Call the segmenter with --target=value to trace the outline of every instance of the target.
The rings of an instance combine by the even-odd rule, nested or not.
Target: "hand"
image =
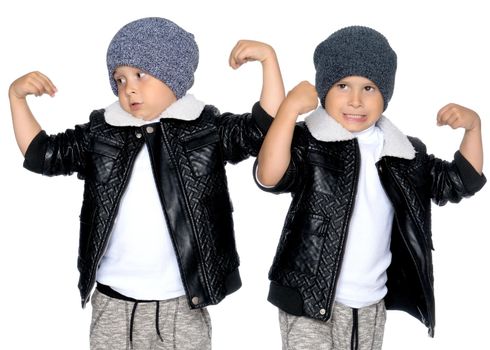
[[[230,54],[229,61],[230,66],[234,69],[238,68],[245,63],[252,61],[259,61],[263,63],[271,57],[275,57],[275,52],[271,46],[267,44],[261,42],[250,40],[239,40],[235,46],[232,50]]]
[[[437,115],[437,125],[439,126],[448,125],[454,129],[459,128],[463,128],[467,131],[473,130],[476,128],[480,129],[481,123],[480,119],[477,113],[472,110],[462,106],[455,104],[451,103],[441,108]]]
[[[15,80],[11,85],[9,89],[9,96],[19,99],[25,99],[26,96],[31,95],[40,96],[44,94],[49,94],[52,98],[58,90],[48,77],[43,74],[39,72],[31,72]]]
[[[317,92],[315,86],[311,84],[307,81],[303,81],[295,86],[287,95],[285,102],[291,106],[290,108],[294,109],[298,115],[307,113],[317,108],[318,103],[318,99]]]

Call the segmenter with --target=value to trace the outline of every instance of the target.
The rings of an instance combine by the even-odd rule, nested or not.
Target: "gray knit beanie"
[[[110,43],[107,52],[107,64],[110,82],[114,95],[118,93],[116,81],[113,76],[115,69],[119,66],[129,66],[141,69],[165,83],[175,94],[179,100],[194,83],[194,73],[198,65],[199,57],[199,51],[193,35],[167,19],[155,17],[144,18],[128,23],[118,31]]]
[[[352,26],[338,30],[318,45],[314,53],[314,63],[316,71],[316,89],[322,105],[325,109],[325,98],[328,91],[335,83],[347,76],[362,76],[371,80],[377,85],[383,97],[385,110],[393,94],[397,64],[397,56],[390,46],[386,38],[380,33],[370,28],[361,26]]]

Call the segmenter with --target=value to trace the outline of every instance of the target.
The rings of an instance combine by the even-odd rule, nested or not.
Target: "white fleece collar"
[[[319,107],[305,118],[305,123],[308,129],[314,138],[320,141],[328,142],[343,141],[354,139],[356,137],[347,130],[339,123],[329,115],[328,115],[323,107]],[[409,140],[387,117],[382,116],[375,125],[380,128],[384,135],[384,143],[381,157],[386,156],[390,156],[407,159],[414,159],[416,151]]]
[[[172,104],[157,117],[153,120],[148,121],[134,117],[120,106],[119,101],[114,102],[105,109],[104,117],[106,122],[111,125],[120,127],[125,126],[141,126],[147,124],[156,122],[163,118],[169,118],[189,121],[197,119],[200,115],[205,105],[204,103],[198,100],[192,94],[187,94]]]

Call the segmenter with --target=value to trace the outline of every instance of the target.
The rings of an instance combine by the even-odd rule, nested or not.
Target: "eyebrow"
[[[124,73],[120,72],[116,69],[113,74],[113,78],[115,78],[117,75],[117,77],[124,76]]]

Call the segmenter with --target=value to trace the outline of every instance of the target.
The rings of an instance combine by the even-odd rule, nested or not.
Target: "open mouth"
[[[350,114],[344,113],[343,116],[346,120],[357,122],[363,121],[368,117],[364,114]]]
[[[137,110],[141,108],[142,104],[143,103],[137,102],[133,102],[129,104],[131,105],[130,106],[131,110]]]

